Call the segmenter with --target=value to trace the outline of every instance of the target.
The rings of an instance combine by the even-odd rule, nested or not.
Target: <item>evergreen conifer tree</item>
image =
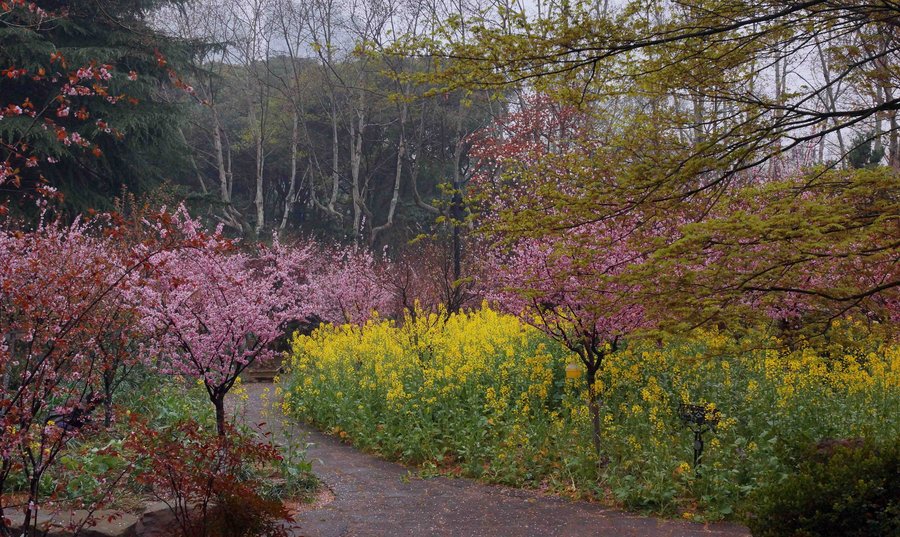
[[[53,1],[0,0],[0,167],[0,205],[49,186],[62,193],[68,209],[105,208],[124,185],[134,192],[144,191],[176,171],[183,154],[182,139],[178,134],[179,103],[191,89],[180,81],[178,68],[190,57],[192,46],[154,30],[146,19],[153,10],[182,0],[97,0]],[[9,207],[25,206],[20,200]]]

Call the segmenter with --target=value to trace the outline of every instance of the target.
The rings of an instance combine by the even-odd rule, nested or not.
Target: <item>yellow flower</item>
[[[585,381],[565,382],[565,368],[574,356],[519,319],[485,308],[454,315],[420,311],[397,322],[380,317],[362,326],[323,326],[309,336],[294,336],[282,406],[283,411],[366,442],[372,437],[389,438],[390,445],[366,446],[387,453],[411,453],[410,460],[436,460],[463,455],[453,449],[466,448],[464,467],[478,467],[481,476],[523,483],[523,475],[556,483],[568,483],[581,469],[571,464],[591,464],[593,448],[590,435],[592,424]],[[705,437],[712,451],[739,445],[735,438],[758,438],[759,415],[747,416],[751,412],[782,412],[791,405],[830,413],[833,406],[848,410],[834,425],[850,429],[862,420],[883,421],[900,400],[900,344],[876,342],[858,334],[865,327],[854,327],[856,339],[837,334],[825,353],[812,341],[800,341],[791,349],[773,336],[755,332],[739,340],[720,330],[699,330],[688,336],[668,336],[660,346],[630,338],[626,349],[607,356],[595,387],[602,396],[601,424],[607,445],[623,453],[621,472],[644,476],[648,467],[672,469],[662,480],[688,474],[691,465],[670,457],[689,445],[689,437],[673,418],[678,404],[703,402],[706,417],[718,419],[717,435]],[[742,464],[738,457],[722,457],[708,464],[730,471]],[[692,508],[680,516],[693,521],[704,516]],[[757,454],[761,448],[755,442],[747,442],[746,454]],[[686,489],[679,501],[697,500]]]

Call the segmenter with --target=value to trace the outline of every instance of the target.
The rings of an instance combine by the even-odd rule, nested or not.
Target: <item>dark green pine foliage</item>
[[[6,153],[0,147],[0,160],[10,157],[9,144],[27,141],[27,155],[37,156],[38,167],[22,169],[22,184],[18,189],[8,184],[0,187],[0,201],[27,208],[24,194],[37,185],[40,178],[63,193],[66,207],[70,212],[107,208],[124,187],[135,193],[144,192],[182,170],[185,150],[179,122],[181,106],[191,96],[177,83],[180,67],[186,64],[196,47],[154,31],[145,18],[156,9],[182,0],[89,0],[58,2],[41,0],[0,12],[0,71],[13,67],[27,69],[27,76],[0,78],[0,109],[30,100],[39,116],[35,119],[23,116],[0,118],[0,142],[7,143]],[[61,88],[80,67],[111,65],[112,78],[102,84],[110,96],[125,96],[114,103],[98,95],[69,97],[69,115],[59,117]],[[46,118],[92,142],[89,149],[60,143],[54,128],[45,128]],[[31,3],[50,14],[39,18],[30,8]],[[65,62],[51,60],[53,54],[62,54]]]
[[[858,134],[854,139],[852,143],[852,148],[848,153],[847,157],[851,167],[855,169],[869,169],[877,167],[881,162],[885,155],[885,148],[879,144],[873,148],[873,142],[878,136],[872,132]]]

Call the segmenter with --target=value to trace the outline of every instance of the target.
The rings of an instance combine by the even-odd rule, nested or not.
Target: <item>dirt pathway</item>
[[[335,494],[334,500],[321,508],[301,514],[292,535],[310,537],[369,536],[507,536],[524,537],[569,536],[638,537],[749,536],[747,529],[733,524],[704,525],[674,520],[663,520],[629,514],[586,502],[576,502],[511,488],[483,484],[472,480],[444,478],[422,479],[415,477],[415,470],[367,455],[307,427],[293,426],[291,435],[303,435],[312,445],[307,452],[315,473]],[[254,424],[264,421],[262,394],[269,385],[247,384],[248,399],[245,420]],[[270,429],[279,426],[273,417]]]

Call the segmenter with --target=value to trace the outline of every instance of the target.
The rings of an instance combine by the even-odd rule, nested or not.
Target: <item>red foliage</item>
[[[285,536],[284,522],[291,521],[290,514],[280,501],[264,499],[257,493],[261,480],[272,463],[280,459],[277,450],[270,444],[260,443],[230,427],[227,436],[220,436],[213,430],[206,430],[195,421],[186,421],[170,429],[160,431],[151,428],[136,419],[132,424],[133,431],[126,443],[126,448],[145,463],[137,480],[148,487],[158,498],[169,506],[179,525],[180,534],[184,537],[234,537]]]

